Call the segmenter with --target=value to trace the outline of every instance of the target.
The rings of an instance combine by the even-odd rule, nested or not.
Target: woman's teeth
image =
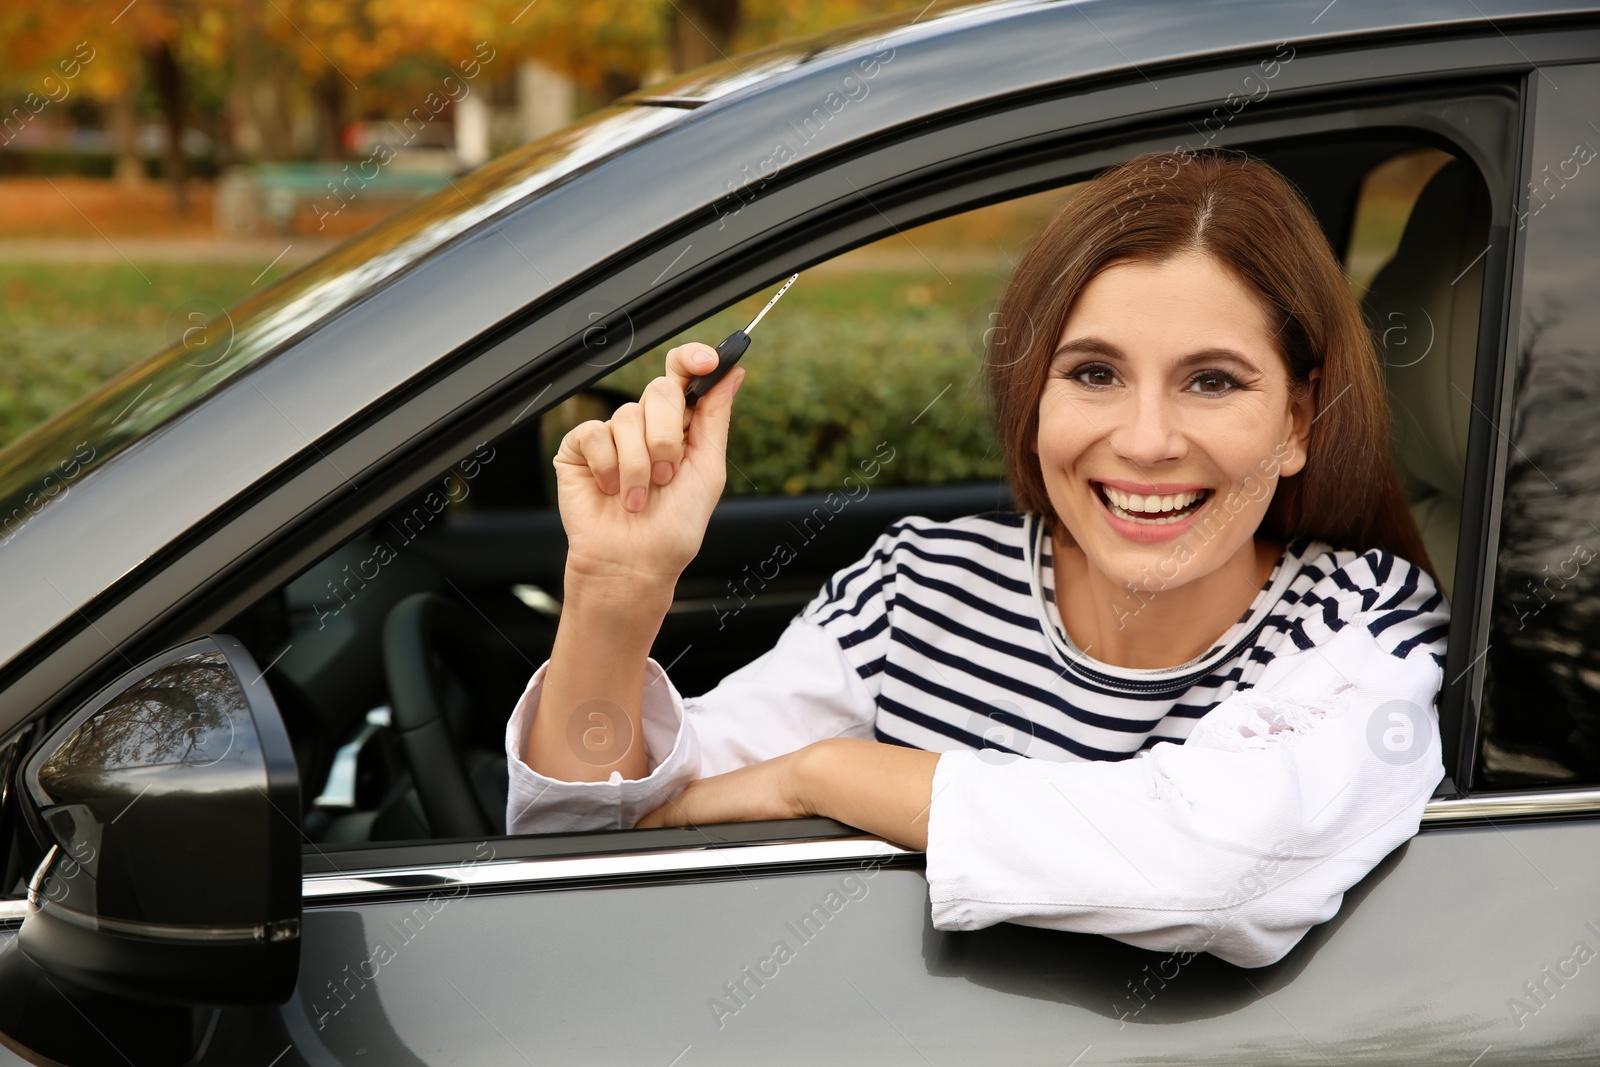
[[[1149,524],[1167,524],[1185,518],[1191,507],[1208,495],[1206,489],[1162,496],[1131,494],[1101,484],[1100,488],[1113,514],[1122,519]]]

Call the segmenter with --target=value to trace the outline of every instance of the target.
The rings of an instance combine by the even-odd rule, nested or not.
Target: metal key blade
[[[798,277],[798,272],[790,277],[743,331],[748,336],[765,315],[779,300]]]

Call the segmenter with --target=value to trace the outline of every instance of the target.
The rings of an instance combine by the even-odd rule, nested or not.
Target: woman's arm
[[[664,375],[648,383],[639,402],[621,405],[607,421],[589,420],[567,432],[554,458],[560,514],[568,540],[562,613],[537,716],[508,746],[508,758],[548,777],[576,783],[642,777],[647,770],[641,707],[647,654],[671,601],[677,578],[699,550],[709,518],[725,484],[727,439],[733,399],[744,373],[739,367],[710,390],[692,414],[683,393],[694,376],[715,367],[718,356],[709,346],[691,343],[668,351]]]
[[[817,741],[792,753],[692,783],[683,793],[639,821],[641,827],[789,818],[821,814],[920,852],[927,848],[927,820],[938,753],[856,738],[839,737]]]
[[[516,753],[530,769],[550,778],[574,782],[605,780],[614,771],[626,779],[643,779],[648,772],[641,717],[641,703],[649,652],[674,594],[670,583],[597,583],[569,572],[564,587],[565,600],[544,682],[524,749]]]
[[[740,785],[773,785],[790,763],[781,759],[827,737],[870,738],[877,707],[871,691],[832,636],[804,618],[793,620],[773,649],[728,676],[704,696],[684,700],[654,659],[646,660],[640,714],[647,773],[636,778],[593,781],[560,780],[537,772],[518,756],[530,727],[543,713],[542,688],[552,664],[546,663],[534,676],[507,725],[507,747],[510,782],[507,816],[508,833],[529,833],[787,817],[801,813],[796,810],[773,811],[768,807],[781,793],[746,791],[739,808],[726,808]],[[696,818],[667,818],[677,810],[667,803],[703,776],[713,783],[735,777],[727,772],[759,766],[765,770],[739,779],[734,790],[712,798],[714,809],[696,810]],[[641,816],[665,806],[661,817],[640,822]]]
[[[884,533],[863,559],[836,574],[785,631],[775,648],[727,677],[704,696],[683,700],[655,661],[643,658],[649,641],[628,653],[642,663],[643,691],[637,706],[638,720],[625,720],[645,762],[633,775],[592,774],[583,782],[541,772],[522,757],[533,725],[546,715],[545,681],[559,665],[547,662],[534,676],[508,723],[506,741],[510,780],[507,815],[508,832],[523,833],[742,820],[800,814],[787,805],[790,761],[737,778],[731,790],[699,791],[675,808],[667,803],[697,779],[711,779],[802,750],[823,738],[872,738],[881,665],[889,643],[888,605],[898,524]],[[578,753],[586,750],[569,742],[575,731],[594,729],[603,742],[607,724],[580,719],[548,731],[546,736]],[[593,659],[571,676],[592,677],[612,670],[612,635],[603,632]],[[567,646],[558,634],[557,648],[581,651],[588,646],[576,639]],[[710,801],[690,818],[686,804]],[[664,809],[642,822],[637,820],[658,808]],[[569,694],[565,707],[579,707]]]
[[[1277,962],[1313,926],[1334,916],[1345,891],[1418,830],[1423,809],[1444,772],[1434,703],[1442,674],[1425,647],[1403,660],[1383,650],[1366,625],[1351,623],[1328,643],[1275,659],[1254,689],[1232,695],[1207,714],[1184,744],[1159,743],[1138,758],[1112,763],[991,762],[969,752],[945,754],[934,776],[926,857],[934,924],[940,930],[978,929],[1003,921],[1063,930],[1104,934],[1150,950],[1209,953],[1244,967]]]

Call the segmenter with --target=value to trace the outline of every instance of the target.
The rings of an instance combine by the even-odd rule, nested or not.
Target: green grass
[[[0,264],[0,446],[99,386],[119,371],[148,357],[182,334],[192,312],[212,315],[246,296],[261,268],[226,264],[148,264],[144,265],[12,264]]]
[[[886,442],[896,456],[872,479],[873,486],[965,481],[1001,477],[982,397],[978,348],[995,284],[989,274],[950,274],[947,280],[931,270],[919,273],[815,273],[801,278],[758,329],[744,362],[748,376],[736,403],[729,448],[728,495],[763,495],[841,489],[844,478]],[[259,268],[221,264],[41,265],[0,264],[0,446],[180,336],[192,311],[210,316],[248,295]],[[770,294],[770,290],[742,302],[612,373],[605,383],[635,394],[663,369],[666,349],[687,339],[716,343],[745,324]]]

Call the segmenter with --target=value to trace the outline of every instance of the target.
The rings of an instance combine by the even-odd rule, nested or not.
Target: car
[[[1600,1059],[1600,578],[1599,301],[1600,5],[1539,0],[1417,4],[1013,0],[980,6],[940,4],[728,61],[639,93],[485,166],[228,311],[0,452],[0,856],[0,1060],[76,1064],[810,1063],[1525,1063]],[[1414,838],[1388,856],[1279,962],[1257,969],[1009,923],[966,933],[933,929],[922,856],[826,819],[523,836],[505,835],[505,716],[553,640],[565,548],[548,462],[564,427],[634,396],[671,338],[718,339],[793,272],[802,278],[754,335],[743,432],[765,467],[731,444],[729,486],[653,650],[683,692],[697,692],[764,651],[817,588],[905,514],[944,519],[1009,506],[969,385],[987,332],[1002,328],[985,299],[1034,225],[1091,175],[1145,151],[1178,147],[1241,149],[1274,165],[1302,190],[1361,296],[1383,356],[1404,487],[1453,606],[1439,714],[1447,772]],[[871,300],[874,327],[838,327],[840,292]],[[880,479],[857,498],[829,491],[871,459]],[[763,408],[753,389],[764,372],[796,395]],[[773,544],[804,539],[790,563],[765,568]]]

